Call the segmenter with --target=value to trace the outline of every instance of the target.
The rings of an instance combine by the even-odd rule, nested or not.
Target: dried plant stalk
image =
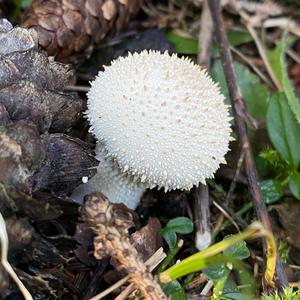
[[[129,277],[129,281],[138,287],[144,299],[163,299],[167,299],[161,288],[140,257],[137,251],[131,243],[130,243],[128,230],[132,223],[128,222],[126,218],[122,218],[113,211],[113,207],[105,197],[100,192],[86,197],[86,200],[81,212],[84,220],[91,229],[95,232],[96,236],[94,240],[94,254],[97,259],[101,259],[107,256],[111,256],[114,260],[116,264],[116,268],[120,271],[125,271]]]

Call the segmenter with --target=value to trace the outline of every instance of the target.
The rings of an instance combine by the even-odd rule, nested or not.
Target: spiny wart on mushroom
[[[101,144],[101,151],[110,162],[112,169],[117,170],[130,181],[138,184],[134,187],[127,187],[140,189],[142,185],[148,188],[159,187],[166,191],[175,189],[190,190],[195,184],[204,183],[207,178],[211,178],[221,163],[225,163],[224,157],[228,150],[231,132],[229,111],[218,85],[214,83],[206,71],[189,59],[154,51],[144,51],[119,58],[99,73],[88,94],[88,107],[87,116],[91,126],[91,130]],[[128,199],[127,206],[135,208],[139,199]],[[106,196],[112,201],[119,201],[113,193],[109,192]],[[111,182],[113,190],[117,185],[115,180]],[[93,189],[97,189],[96,183],[92,181]],[[83,197],[86,188],[81,188]],[[125,182],[122,178],[122,187]],[[98,172],[102,169],[100,164]]]

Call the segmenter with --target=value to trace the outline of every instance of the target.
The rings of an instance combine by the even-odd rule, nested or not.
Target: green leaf
[[[173,231],[164,231],[166,232],[162,232],[163,237],[167,243],[169,247],[170,248],[174,248],[176,246],[177,242],[177,236],[175,232]]]
[[[166,39],[173,43],[176,49],[176,52],[180,54],[197,54],[198,52],[198,43],[197,39],[183,36],[179,35],[178,34],[171,31],[170,31],[166,33]]]
[[[171,299],[174,300],[187,300],[186,295],[183,288],[177,280],[174,280],[169,283],[162,286],[163,290],[166,295],[171,296]]]
[[[266,122],[267,120],[267,127],[270,138],[277,151],[278,151],[284,160],[288,161],[296,170],[300,160],[300,126],[297,122],[289,106],[283,93],[275,93],[271,98],[268,106],[267,115]]]
[[[223,264],[219,265],[214,265],[207,268],[203,269],[203,273],[211,280],[215,282],[224,278],[227,277],[230,272],[230,270]]]
[[[192,55],[196,55],[198,52],[198,39],[192,37],[188,37],[180,34],[173,31],[167,31],[166,36],[167,40],[173,43],[175,47],[178,54]],[[251,41],[252,39],[251,35],[246,31],[238,30],[233,30],[228,32],[228,37],[230,44],[234,46],[242,44]]]
[[[279,82],[281,82],[282,74],[282,70],[280,61],[281,51],[282,51],[281,46],[282,45],[278,44],[272,49],[266,49],[266,53],[271,66],[275,75],[275,76]]]
[[[289,78],[285,58],[285,52],[288,47],[292,44],[293,40],[292,38],[287,39],[288,35],[287,37],[286,31],[282,37],[282,38],[275,48],[267,51],[267,55],[270,62],[275,75],[281,84],[289,105],[296,118],[297,122],[300,123],[300,105],[299,100],[296,96],[295,91],[294,93],[294,88]]]
[[[191,233],[193,230],[193,223],[189,218],[183,217],[178,217],[169,221],[165,227],[161,230],[161,233],[164,238],[168,244],[170,248],[174,248],[175,247],[177,242],[177,238],[176,233],[185,234]]]
[[[247,105],[248,110],[251,115],[255,118],[259,120],[264,119],[266,114],[268,102],[269,93],[266,85],[260,83],[260,81],[258,77],[242,64],[235,62],[234,67],[239,87]],[[220,86],[222,92],[225,96],[225,103],[230,104],[229,94],[223,70],[220,60],[217,60],[212,67],[211,74],[214,80],[218,82]]]
[[[250,255],[247,245],[245,241],[239,241],[228,248],[224,250],[224,254],[228,256],[231,256],[236,259],[244,259],[249,257]],[[230,236],[228,236],[224,238],[228,238]]]
[[[300,200],[300,174],[299,172],[295,172],[295,173],[291,175],[289,183],[289,187],[292,193],[296,198]]]
[[[242,30],[230,30],[228,33],[228,38],[230,45],[235,46],[252,41],[253,39],[251,35],[248,31]]]
[[[238,288],[236,283],[232,280],[231,279],[227,279],[224,286],[222,295],[221,295],[220,299],[223,300],[251,300],[254,298],[250,296],[242,293],[241,292]]]
[[[265,203],[269,204],[277,202],[282,197],[283,193],[283,187],[276,181],[272,179],[267,179],[269,180],[263,180],[261,183],[261,189],[263,197]]]
[[[18,7],[22,8],[26,8],[30,6],[32,2],[32,0],[14,0],[15,5]]]
[[[278,152],[277,150],[273,149],[267,149],[260,152],[259,157],[263,159],[263,161],[259,160],[257,160],[260,173],[263,173],[264,178],[265,177],[269,177],[273,178],[275,177],[280,181],[284,181],[290,174],[293,170],[293,169],[289,163],[284,159],[282,157]]]
[[[179,217],[172,219],[168,222],[166,226],[163,230],[172,231],[177,232],[175,233],[187,234],[191,233],[193,230],[193,223],[189,218],[185,217]]]
[[[300,104],[295,94],[293,86],[288,76],[287,68],[285,58],[285,50],[286,48],[285,43],[286,45],[285,37],[286,35],[284,34],[282,39],[280,43],[282,49],[280,58],[280,62],[282,73],[282,78],[281,80],[284,91],[291,109],[295,115],[296,119],[297,119],[298,123],[300,123]]]

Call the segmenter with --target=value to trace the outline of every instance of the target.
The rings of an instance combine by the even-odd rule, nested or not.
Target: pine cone
[[[55,56],[58,61],[65,62],[71,62],[76,64],[82,61],[91,54],[95,45],[102,41],[109,32],[120,32],[128,22],[130,18],[137,12],[141,5],[141,0],[43,0],[33,0],[31,7],[23,16],[23,26],[29,28],[35,28],[38,33],[39,43],[42,48],[46,49],[49,55]]]
[[[11,24],[3,18],[0,23],[0,103],[4,105],[12,120],[25,120],[27,123],[36,125],[40,133],[51,131],[59,132],[68,130],[78,118],[81,108],[81,101],[76,93],[64,93],[63,90],[68,81],[73,77],[73,73],[67,65],[60,64],[47,57],[46,53],[38,49],[36,32],[33,30],[29,30],[17,27],[13,28]]]
[[[5,211],[9,208],[14,211],[22,210],[26,215],[39,216],[38,212],[32,210],[35,194],[41,191],[46,191],[58,196],[66,195],[82,182],[82,176],[92,177],[96,172],[97,162],[91,149],[78,139],[70,137],[62,132],[69,130],[80,115],[82,105],[81,100],[76,93],[64,93],[64,87],[73,76],[69,66],[58,63],[48,57],[47,53],[38,49],[37,35],[34,29],[14,28],[6,19],[0,19],[0,170],[6,170],[0,174],[0,200],[4,199],[0,205]]]

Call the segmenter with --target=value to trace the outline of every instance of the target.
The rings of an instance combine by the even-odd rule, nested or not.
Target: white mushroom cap
[[[72,199],[80,203],[81,203],[85,195],[95,192],[101,191],[111,202],[122,203],[131,209],[135,209],[139,202],[142,195],[146,189],[145,185],[137,182],[133,182],[132,178],[127,177],[126,175],[121,173],[119,169],[115,166],[113,162],[108,159],[105,159],[105,154],[102,149],[100,145],[98,145],[96,150],[97,154],[96,157],[99,161],[99,165],[97,170],[97,174],[93,177],[87,182],[81,185],[74,190],[71,196]]]
[[[219,86],[213,82],[206,71],[186,58],[180,58],[175,55],[163,54],[153,51],[144,51],[140,54],[134,53],[124,58],[122,57],[112,62],[111,66],[105,67],[105,71],[99,73],[88,94],[88,110],[87,115],[91,125],[91,130],[103,145],[107,154],[122,171],[144,183],[151,188],[155,186],[162,187],[166,190],[175,189],[190,190],[194,184],[205,183],[205,178],[211,178],[221,163],[225,163],[224,157],[227,152],[231,133],[228,107],[224,103],[224,97],[220,92]]]

